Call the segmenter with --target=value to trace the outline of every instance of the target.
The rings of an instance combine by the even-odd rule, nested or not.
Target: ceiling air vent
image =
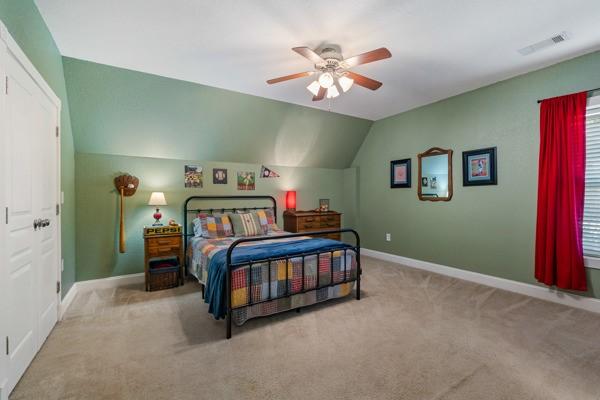
[[[548,39],[535,43],[531,45],[518,50],[520,54],[525,56],[544,49],[548,47],[556,45],[569,39],[567,32],[562,32]]]

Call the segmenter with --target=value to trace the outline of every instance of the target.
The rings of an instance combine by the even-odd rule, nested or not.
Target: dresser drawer
[[[314,237],[326,238],[328,239],[339,240],[337,241],[341,240],[341,235],[339,234],[315,234]]]
[[[323,223],[327,223],[329,224],[334,223],[339,225],[340,223],[340,215],[329,215],[327,216],[321,216],[320,218],[320,222]]]
[[[338,220],[338,222],[328,222],[322,221],[320,224],[320,228],[323,229],[338,229],[340,228],[340,224]]]
[[[303,217],[298,217],[297,220],[299,224],[302,224],[319,223],[322,217],[318,216],[307,216]]]
[[[180,246],[180,237],[153,237],[147,239],[147,246],[152,247],[178,246]]]
[[[149,246],[148,249],[148,256],[150,257],[154,257],[169,256],[174,254],[175,253],[179,252],[179,246]]]

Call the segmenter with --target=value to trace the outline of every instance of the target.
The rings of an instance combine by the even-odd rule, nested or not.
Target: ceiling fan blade
[[[318,101],[323,100],[324,96],[325,97],[327,90],[326,88],[320,87],[318,94],[315,97],[314,95],[312,101]]]
[[[382,82],[377,81],[359,74],[350,71],[346,71],[346,73],[349,78],[353,79],[355,84],[359,85],[372,90],[376,90],[382,86]]]
[[[341,65],[345,68],[350,68],[359,65],[365,64],[384,59],[389,58],[392,56],[390,52],[387,48],[383,47],[378,49],[348,58],[342,61]]]
[[[276,78],[268,80],[267,81],[268,84],[273,84],[285,81],[303,77],[309,76],[315,73],[315,71],[306,71],[308,72],[303,72],[289,75]]]
[[[322,63],[326,62],[313,50],[307,47],[295,47],[291,49],[316,64]]]

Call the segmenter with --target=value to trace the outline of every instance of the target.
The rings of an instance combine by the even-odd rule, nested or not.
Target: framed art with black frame
[[[411,159],[410,159],[395,160],[390,162],[390,188],[411,188]]]
[[[497,174],[496,147],[487,148],[463,152],[463,186],[497,185]]]

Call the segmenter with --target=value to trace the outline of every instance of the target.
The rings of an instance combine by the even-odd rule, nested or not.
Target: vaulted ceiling
[[[598,23],[600,2],[593,0],[516,0],[494,1],[468,0],[331,0],[327,1],[237,0],[204,1],[200,0],[35,0],[63,55],[184,80],[258,96],[375,120],[442,99],[598,49],[600,42]],[[385,46],[393,53],[392,59],[357,67],[355,71],[383,82],[383,87],[375,92],[358,87],[332,101],[314,103],[305,87],[312,79],[304,78],[271,86],[265,83],[266,79],[311,69],[310,62],[289,50],[295,46],[321,47],[325,44],[339,44],[345,57]],[[519,54],[518,49],[548,38],[563,31],[569,32],[569,40],[527,56]]]

